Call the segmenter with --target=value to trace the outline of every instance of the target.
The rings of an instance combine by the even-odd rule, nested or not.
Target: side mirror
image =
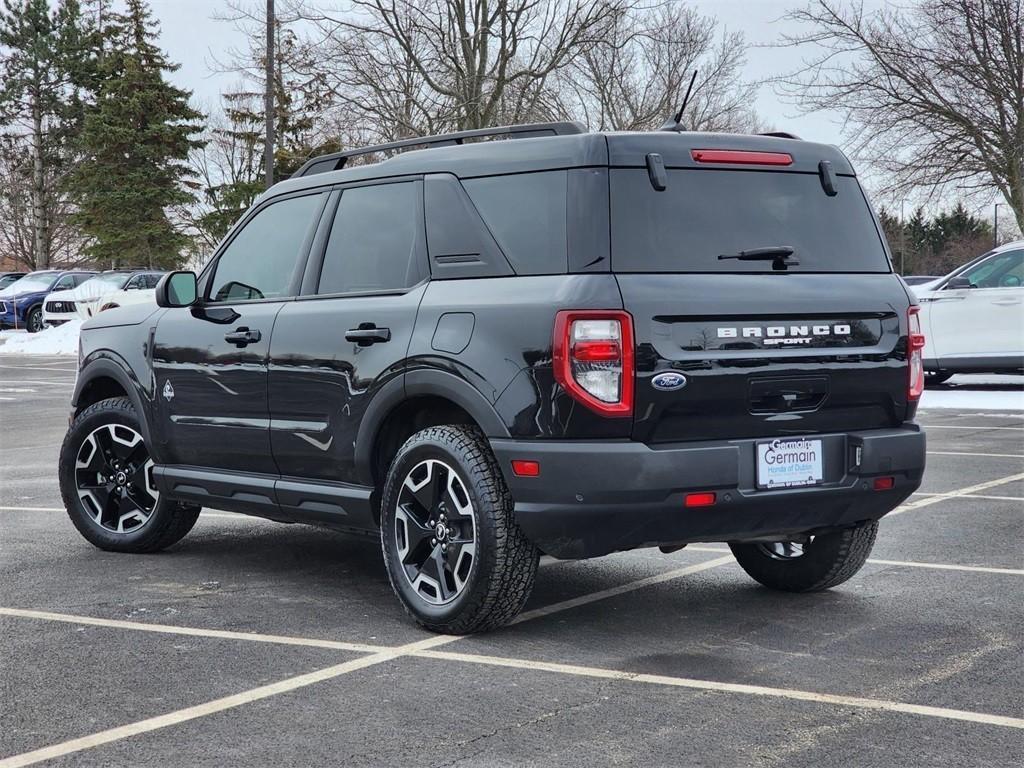
[[[950,290],[963,289],[969,289],[974,287],[969,278],[962,276],[957,276],[950,279],[943,288]]]
[[[166,274],[158,283],[155,292],[156,303],[161,308],[177,308],[190,306],[197,301],[197,278],[194,272],[188,271],[176,271]]]

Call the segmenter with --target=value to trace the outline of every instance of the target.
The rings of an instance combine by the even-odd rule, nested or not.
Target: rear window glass
[[[771,272],[771,262],[719,261],[718,255],[774,246],[791,246],[800,265],[788,267],[793,272],[890,272],[890,266],[867,203],[854,177],[837,176],[835,180],[838,195],[827,197],[816,174],[783,172],[670,169],[666,191],[653,190],[645,169],[616,169],[611,173],[612,269],[623,272]]]
[[[565,170],[500,176],[464,180],[463,185],[488,228],[518,275],[566,273],[567,267],[566,210],[567,176]]]

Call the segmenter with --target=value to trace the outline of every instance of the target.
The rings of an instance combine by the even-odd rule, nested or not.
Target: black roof
[[[829,160],[838,175],[855,175],[850,162],[837,147],[799,140],[787,136],[665,131],[648,132],[568,133],[512,140],[482,141],[462,144],[424,139],[400,143],[413,146],[434,142],[435,147],[401,152],[381,162],[322,172],[312,168],[322,161],[335,165],[356,154],[394,149],[397,145],[381,145],[385,149],[367,148],[312,159],[304,167],[308,173],[280,182],[265,193],[265,197],[312,188],[359,181],[435,173],[450,173],[462,178],[583,167],[644,167],[647,153],[659,153],[668,168],[717,167],[693,160],[691,152],[697,149],[722,149],[788,153],[794,161],[783,170],[817,173],[820,161]]]

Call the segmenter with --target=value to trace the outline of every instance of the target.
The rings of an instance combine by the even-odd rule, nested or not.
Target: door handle
[[[261,332],[258,330],[251,330],[246,327],[241,327],[224,335],[224,340],[239,347],[243,347],[261,340]]]
[[[381,343],[389,341],[391,337],[391,333],[389,328],[379,328],[371,323],[362,323],[358,328],[346,330],[345,337],[346,341],[356,342],[360,346],[368,346],[379,342]]]

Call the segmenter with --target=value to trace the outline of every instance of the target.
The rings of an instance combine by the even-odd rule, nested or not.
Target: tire
[[[410,616],[423,627],[439,633],[460,634],[487,631],[507,624],[520,612],[533,587],[540,554],[514,521],[512,498],[484,435],[476,428],[464,426],[436,426],[417,433],[402,446],[388,471],[382,499],[381,532],[383,556],[392,587]]]
[[[955,373],[951,371],[937,371],[935,372],[926,372],[925,377],[925,383],[926,387],[931,386],[935,386],[943,383],[950,379]]]
[[[31,309],[26,316],[26,331],[29,333],[37,333],[43,329],[42,314],[42,306],[38,306]]]
[[[773,589],[791,592],[812,592],[825,590],[847,581],[861,568],[869,556],[878,530],[878,521],[871,521],[837,532],[814,536],[802,548],[802,554],[785,557],[785,550],[793,545],[787,541],[769,545],[758,543],[730,543],[730,547],[737,561],[746,573],[761,584]]]
[[[59,476],[62,498],[71,521],[86,540],[102,550],[133,553],[146,553],[160,551],[176,543],[191,530],[199,516],[200,508],[162,498],[153,486],[152,461],[142,438],[139,418],[128,397],[103,400],[88,407],[74,420],[62,444],[59,461]]]

